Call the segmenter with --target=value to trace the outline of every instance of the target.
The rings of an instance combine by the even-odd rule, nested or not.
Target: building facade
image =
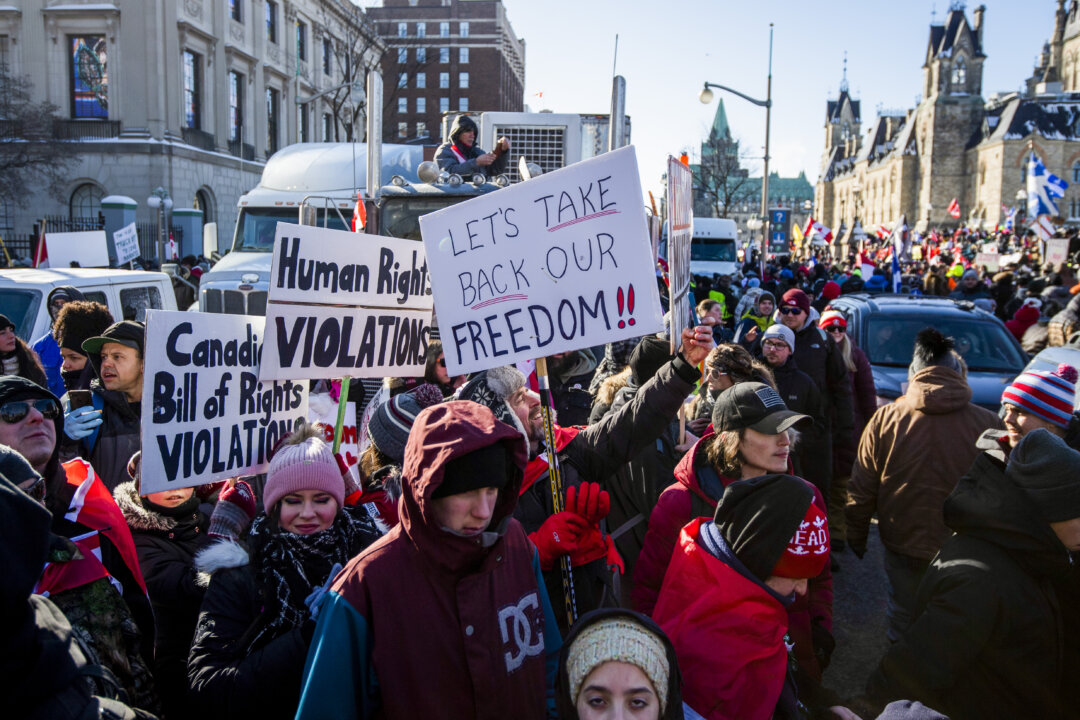
[[[416,142],[431,144],[438,142],[441,116],[446,113],[499,111],[522,112],[525,77],[525,41],[516,37],[501,0],[383,0],[383,6],[370,8],[368,13],[388,50],[382,61],[384,92],[383,135],[386,142]]]
[[[229,246],[239,196],[258,183],[265,160],[279,148],[298,141],[334,140],[341,121],[334,113],[332,93],[303,104],[303,100],[339,85],[359,66],[348,51],[358,47],[369,68],[376,68],[384,47],[359,9],[341,0],[116,0],[112,2],[25,0],[17,6],[0,7],[0,58],[12,75],[28,77],[36,100],[47,100],[58,107],[57,140],[68,143],[79,158],[60,200],[41,194],[24,208],[6,202],[0,218],[0,230],[24,232],[42,216],[96,217],[103,197],[126,196],[136,200],[138,221],[155,220],[145,200],[154,188],[163,187],[177,208],[201,209],[204,222],[218,222],[219,248]],[[202,246],[198,239],[185,239],[186,250]]]
[[[986,7],[976,7],[969,23],[963,3],[954,2],[943,25],[931,25],[923,69],[922,99],[916,107],[901,112],[880,112],[864,133],[861,127],[859,101],[851,98],[844,83],[838,100],[827,103],[822,169],[815,191],[815,212],[828,226],[845,230],[861,227],[891,226],[902,214],[913,228],[970,226],[991,229],[1002,223],[1009,208],[1018,207],[1024,213],[1026,160],[1033,149],[1051,172],[1075,185],[1059,203],[1063,223],[1080,224],[1080,90],[1076,84],[1080,77],[1080,21],[1075,0],[1066,8],[1065,0],[1058,0],[1055,28],[1023,93],[994,94],[984,101],[982,95],[983,41]],[[960,206],[961,218],[955,218],[947,211],[954,198]]]

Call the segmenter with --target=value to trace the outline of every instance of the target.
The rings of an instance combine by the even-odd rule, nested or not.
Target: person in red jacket
[[[698,517],[680,531],[679,543],[652,616],[672,641],[683,678],[683,701],[696,715],[709,720],[763,720],[806,717],[812,702],[797,678],[797,664],[789,661],[787,607],[807,591],[809,579],[818,575],[828,566],[829,536],[824,512],[814,504],[814,492],[808,483],[791,475],[771,474],[734,482],[726,488],[717,506],[713,521]],[[852,717],[844,708],[833,710],[840,717]]]
[[[761,383],[739,383],[720,394],[714,407],[713,424],[715,435],[706,435],[685,455],[675,470],[675,482],[664,491],[650,516],[649,527],[635,571],[632,601],[635,610],[652,616],[660,589],[676,546],[680,530],[694,518],[711,516],[726,487],[735,481],[765,474],[790,471],[789,457],[793,433],[790,429],[808,416],[790,411],[774,389]],[[796,659],[810,677],[819,680],[835,646],[832,634],[832,575],[827,566],[822,572],[811,579],[806,595],[798,597],[788,609],[788,621]],[[827,505],[819,490],[813,488],[814,503],[824,514]]]

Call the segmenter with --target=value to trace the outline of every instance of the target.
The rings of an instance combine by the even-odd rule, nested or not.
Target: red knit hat
[[[823,570],[829,558],[830,546],[828,527],[825,515],[815,504],[811,503],[800,525],[771,573],[775,576],[792,579],[812,578],[818,576]]]
[[[826,310],[819,319],[818,327],[822,329],[827,329],[835,325],[845,328],[847,327],[847,322],[843,314],[835,310]]]
[[[821,296],[826,299],[831,300],[838,298],[841,294],[841,286],[834,281],[830,280],[824,284],[821,292]]]
[[[796,307],[800,308],[805,313],[809,313],[811,302],[810,297],[803,291],[797,288],[792,288],[785,292],[782,297],[781,306]]]

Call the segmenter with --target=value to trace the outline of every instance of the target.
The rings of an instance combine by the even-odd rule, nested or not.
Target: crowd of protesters
[[[266,475],[143,495],[140,438],[145,329],[62,287],[48,297],[52,333],[28,346],[0,315],[0,525],[5,627],[0,660],[11,717],[450,718],[1070,718],[1080,714],[1080,595],[1080,415],[1074,414],[1077,370],[1027,371],[1005,386],[999,415],[971,404],[966,365],[952,338],[928,327],[914,340],[905,394],[879,408],[869,363],[831,302],[845,293],[891,290],[897,265],[902,291],[966,299],[998,316],[1030,353],[1048,344],[1080,346],[1080,288],[1068,267],[1041,268],[1033,248],[1002,236],[1000,250],[1019,257],[999,273],[973,266],[973,249],[995,238],[960,235],[931,238],[900,263],[870,248],[835,264],[827,256],[745,265],[737,278],[696,278],[686,316],[700,322],[673,339],[664,333],[548,358],[556,425],[546,434],[535,380],[511,365],[451,378],[439,342],[430,346],[424,379],[387,378],[388,398],[370,412],[356,481],[340,467],[321,428],[302,424],[273,450]],[[822,679],[835,652],[833,573],[864,556],[874,515],[886,554],[889,647],[866,688],[826,689]],[[550,476],[557,461],[564,493],[553,498]]]

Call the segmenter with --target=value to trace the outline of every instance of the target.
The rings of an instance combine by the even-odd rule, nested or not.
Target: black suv
[[[1005,386],[1022,371],[1029,359],[1018,342],[1000,320],[966,302],[943,298],[905,295],[871,295],[859,293],[842,296],[831,303],[831,308],[840,311],[848,321],[847,330],[856,345],[865,351],[872,367],[879,406],[891,402],[907,389],[907,368],[912,360],[915,335],[925,327],[932,326],[953,339],[968,368],[968,381],[973,391],[972,402],[996,412]]]

